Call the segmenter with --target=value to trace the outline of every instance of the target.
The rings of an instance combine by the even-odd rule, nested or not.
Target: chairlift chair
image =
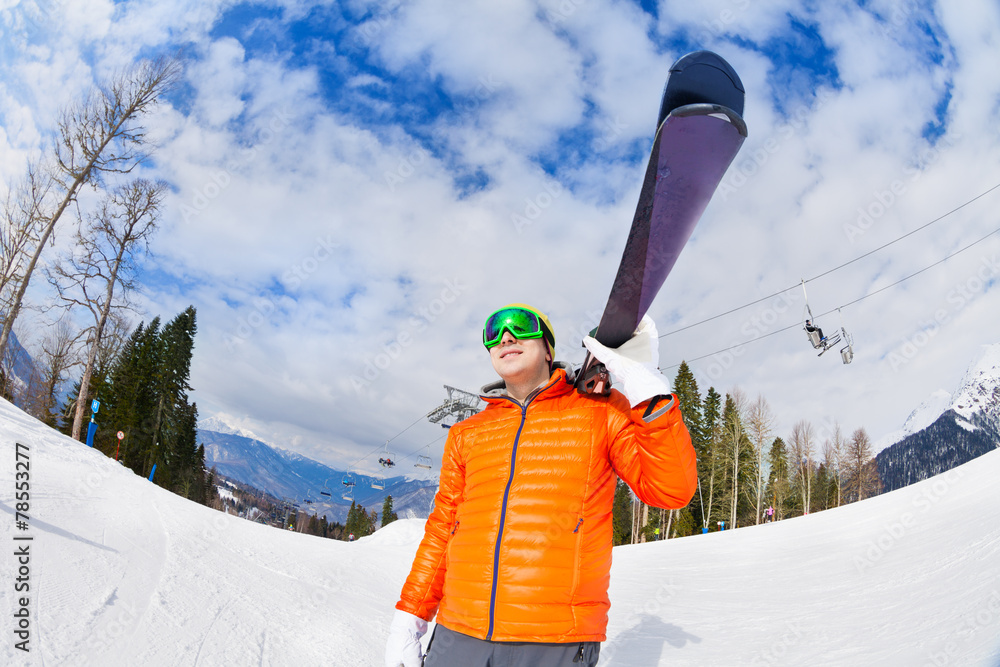
[[[395,466],[397,459],[396,455],[388,450],[388,441],[387,441],[383,452],[378,461],[383,468],[391,468]]]
[[[419,455],[414,467],[425,469],[432,469],[432,460],[429,456]]]
[[[812,313],[809,305],[805,287],[805,282],[803,279],[802,286],[805,299],[804,316],[804,321],[803,328],[813,348],[821,350],[817,356],[821,356],[827,351],[838,344],[841,339],[841,332],[836,333],[831,336],[824,337],[820,335],[821,329],[815,325],[815,319]],[[811,327],[808,324],[813,323]]]
[[[355,475],[349,472],[345,474],[342,482],[345,488],[342,498],[347,501],[354,501],[354,489],[356,485]]]
[[[370,484],[373,489],[380,490],[384,490],[385,486],[384,479],[378,476],[375,476],[371,478]]]
[[[840,353],[842,358],[843,364],[850,364],[854,357],[853,348],[853,337],[845,331],[847,330],[842,327],[841,330],[843,338],[848,344],[840,350]]]

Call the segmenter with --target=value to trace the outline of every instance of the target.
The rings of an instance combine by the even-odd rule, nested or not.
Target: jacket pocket
[[[583,535],[583,528],[584,518],[580,516],[573,531],[574,538],[574,546],[572,564],[572,570],[573,574],[570,592],[570,601],[575,600],[580,581],[581,565],[581,550]]]

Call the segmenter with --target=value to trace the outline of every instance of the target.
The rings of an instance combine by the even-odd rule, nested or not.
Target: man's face
[[[509,331],[505,331],[500,343],[490,349],[491,361],[496,372],[507,382],[522,382],[538,377],[539,384],[549,377],[549,363],[551,358],[544,338],[518,340]]]

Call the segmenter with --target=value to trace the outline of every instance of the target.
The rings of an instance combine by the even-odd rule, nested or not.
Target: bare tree
[[[25,276],[24,272],[30,250],[37,245],[42,229],[43,209],[52,185],[51,178],[35,163],[30,163],[24,178],[8,190],[0,216],[0,310],[5,314],[9,312],[14,296]]]
[[[810,511],[811,490],[814,429],[808,421],[802,420],[793,425],[790,446],[790,456],[799,473],[799,483],[802,500],[803,512],[807,515]]]
[[[59,261],[48,272],[50,281],[57,290],[61,300],[70,305],[85,308],[92,314],[93,325],[88,327],[87,354],[73,421],[72,438],[79,438],[85,416],[89,387],[106,325],[112,310],[130,309],[129,296],[138,288],[135,279],[137,253],[148,251],[148,242],[157,225],[160,205],[166,188],[164,183],[137,179],[114,190],[78,232],[72,256]]]
[[[145,61],[95,87],[83,102],[63,112],[59,125],[59,136],[54,152],[54,166],[51,176],[39,177],[39,184],[49,184],[41,190],[48,194],[48,185],[58,192],[52,208],[44,195],[35,206],[28,204],[32,225],[38,228],[37,238],[33,236],[34,248],[27,260],[27,245],[22,244],[20,258],[11,264],[20,268],[20,277],[8,300],[0,340],[0,358],[5,349],[14,322],[19,313],[30,279],[45,245],[63,214],[77,196],[83,184],[101,186],[107,174],[129,173],[148,156],[149,145],[146,139],[146,130],[138,120],[153,108],[162,94],[178,80],[181,70],[179,61],[169,58],[162,58],[152,61]]]
[[[858,428],[852,435],[851,440],[847,443],[846,472],[849,494],[853,500],[862,500],[877,494],[880,489],[880,483],[872,446],[869,436],[864,428]]]
[[[747,429],[752,450],[754,465],[756,472],[752,479],[750,491],[755,500],[756,514],[756,524],[760,524],[761,520],[765,489],[768,477],[766,469],[766,448],[773,434],[775,417],[767,401],[762,394],[758,394],[756,400],[749,405],[747,416]]]
[[[826,468],[833,477],[835,481],[837,492],[836,506],[840,506],[842,502],[845,459],[847,449],[840,425],[835,422],[834,427],[833,436],[825,442],[823,451]]]
[[[68,379],[68,371],[80,363],[77,345],[80,334],[75,334],[65,321],[60,320],[50,329],[40,344],[37,361],[42,377],[42,398],[39,414],[34,416],[51,425],[55,424],[56,393],[60,385]]]

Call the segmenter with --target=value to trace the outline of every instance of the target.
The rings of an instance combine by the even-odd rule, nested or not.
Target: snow
[[[14,547],[30,546],[30,654],[15,650],[12,636],[18,595],[8,577],[0,588],[0,614],[5,620],[4,665],[378,665],[394,604],[422,534],[423,520],[401,520],[353,543],[328,540],[256,524],[183,500],[0,401],[0,443],[6,462],[0,470],[0,501],[5,511],[3,572],[17,572]],[[1000,657],[1000,525],[993,513],[1000,504],[1000,454],[998,450],[932,479],[850,506],[761,526],[615,549],[608,639],[599,664],[638,667],[657,665],[999,665]],[[14,528],[15,441],[30,446],[30,529]]]
[[[907,417],[902,428],[883,437],[874,445],[874,450],[878,452],[902,440],[906,437],[922,430],[934,423],[951,405],[952,397],[949,392],[942,390],[937,390],[926,399]]]
[[[955,412],[960,417],[955,421],[963,428],[970,431],[977,429],[972,419],[987,410],[994,409],[1000,399],[1000,343],[980,346],[978,353],[968,367],[956,391],[951,393],[940,389],[934,392],[926,399],[909,415],[901,429],[887,434],[878,440],[874,446],[874,451],[879,452],[911,435],[923,430],[932,424],[949,409]]]
[[[969,419],[975,414],[982,411],[992,400],[995,392],[1000,388],[1000,344],[982,345],[979,354],[975,360],[970,364],[962,381],[961,388],[955,395],[951,406],[954,411],[965,419]]]
[[[198,429],[239,436],[260,441],[260,438],[251,431],[241,427],[235,424],[237,419],[223,413],[217,413],[211,416],[198,420]]]

